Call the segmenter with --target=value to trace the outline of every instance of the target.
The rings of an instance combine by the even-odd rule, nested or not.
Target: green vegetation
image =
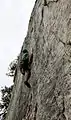
[[[2,100],[0,104],[0,118],[1,120],[5,120],[8,109],[9,103],[10,103],[11,95],[13,87],[13,85],[9,87],[4,86],[6,87],[2,89],[1,90],[2,96]]]
[[[17,67],[18,59],[16,59],[10,63],[8,69],[8,73],[5,74],[8,76],[13,77],[15,73],[15,71]]]
[[[11,96],[13,88],[14,85],[12,85],[9,87],[5,86],[5,87],[1,89],[1,93],[2,95],[0,105],[0,120],[5,120],[8,109],[9,104],[11,99]],[[14,78],[17,70],[18,56],[17,59],[16,59],[10,63],[8,69],[8,73],[5,74],[8,76],[13,77],[13,80]],[[12,81],[14,82],[14,80]]]

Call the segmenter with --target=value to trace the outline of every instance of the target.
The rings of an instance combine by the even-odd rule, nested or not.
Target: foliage
[[[11,95],[13,87],[13,85],[10,87],[8,87],[4,86],[6,87],[1,90],[2,96],[2,101],[0,103],[0,116],[1,120],[5,120],[8,109],[9,103],[10,103]]]
[[[13,77],[14,76],[17,65],[18,62],[18,58],[16,59],[10,63],[8,69],[8,73],[5,74],[8,76]]]
[[[12,90],[14,85],[13,85],[9,87],[5,86],[5,88],[2,88],[1,91],[2,95],[0,103],[0,120],[5,120],[8,109],[9,103],[10,103]],[[14,77],[17,71],[17,66],[19,57],[18,55],[17,59],[13,60],[9,65],[8,69],[8,73],[6,73],[7,76]],[[14,83],[14,80],[13,81]]]

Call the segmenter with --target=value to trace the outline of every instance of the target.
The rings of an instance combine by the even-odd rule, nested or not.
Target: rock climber
[[[28,81],[31,75],[31,66],[33,59],[33,52],[29,58],[29,53],[27,49],[24,49],[22,52],[22,54],[20,62],[20,70],[23,75],[25,75],[25,71],[27,74],[26,81],[23,83],[29,88],[31,88],[31,86]]]

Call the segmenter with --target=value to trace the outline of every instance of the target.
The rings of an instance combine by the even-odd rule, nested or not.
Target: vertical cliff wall
[[[26,78],[26,74],[24,77],[20,72],[19,67],[17,67],[17,73],[15,77],[15,83],[12,95],[11,103],[10,104],[9,109],[6,120],[71,120],[71,0],[37,0],[33,9],[29,23],[28,32],[23,45],[22,48],[25,47],[28,49],[30,55],[31,54],[31,50],[33,47],[33,61],[31,71],[31,76],[29,80],[31,87],[30,89],[25,86],[24,82]]]

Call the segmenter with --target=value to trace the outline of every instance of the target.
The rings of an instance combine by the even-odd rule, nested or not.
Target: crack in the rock
[[[61,42],[64,46],[68,45],[71,46],[71,41],[70,41],[67,43],[63,42],[53,31],[51,31],[55,36],[57,40],[58,38],[59,42]]]
[[[58,116],[62,118],[61,119],[67,120],[66,119],[66,117],[64,113],[65,113],[65,106],[64,97],[64,93],[63,96],[63,104],[62,102],[63,109],[60,115]],[[59,119],[60,119],[60,118],[59,117]]]
[[[70,41],[66,44],[69,45],[71,46],[71,41]]]
[[[64,113],[65,111],[65,106],[64,97],[64,93],[63,96],[63,103],[62,104],[63,108],[64,109],[60,110],[60,106],[59,108],[56,98],[55,94],[54,96],[56,103],[57,107],[58,105],[59,113],[57,114],[57,118],[60,120],[63,118],[65,120],[66,120],[66,117]]]
[[[59,41],[65,46],[65,42],[63,42],[59,37]]]
[[[42,20],[43,18],[44,12],[44,8],[42,8]]]
[[[62,102],[63,108],[62,113],[66,112],[65,111],[65,105],[64,98],[64,94],[63,96],[63,104]]]
[[[44,6],[50,7],[48,6],[53,3],[56,3],[60,0],[50,1],[49,0],[48,4],[46,0],[44,0]]]
[[[71,23],[71,18],[69,18],[67,25],[69,26]]]
[[[70,41],[67,43],[63,42],[59,37],[59,41],[65,45],[63,46],[67,45],[70,45],[71,47],[71,41]]]
[[[55,36],[57,40],[58,38],[59,42],[61,42],[65,47],[66,43],[61,40],[53,31],[51,31]]]
[[[34,114],[34,120],[36,120],[37,108],[37,102],[36,104]]]
[[[41,13],[41,18],[42,16],[41,20],[40,25],[42,24],[44,15],[44,8],[43,6]]]
[[[48,6],[47,3],[47,2],[48,1],[44,0],[44,6]]]

